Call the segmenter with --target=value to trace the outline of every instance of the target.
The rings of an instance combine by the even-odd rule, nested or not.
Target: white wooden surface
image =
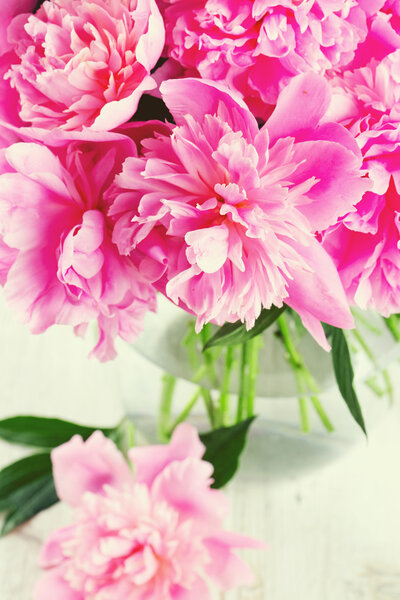
[[[347,456],[334,464],[298,480],[275,483],[242,483],[239,478],[228,491],[233,506],[227,525],[240,532],[268,541],[269,551],[244,553],[256,572],[256,583],[252,589],[245,589],[222,596],[230,600],[400,600],[400,409],[394,408],[371,436],[368,444],[362,443]],[[5,416],[21,413],[53,415],[98,425],[113,425],[123,413],[119,400],[126,391],[126,383],[121,382],[128,368],[123,358],[104,366],[86,358],[89,344],[74,337],[69,329],[56,328],[41,336],[31,336],[24,327],[17,324],[0,299],[0,352],[1,386],[0,415]],[[0,600],[29,600],[37,573],[36,558],[41,542],[50,531],[69,521],[69,514],[63,506],[57,505],[0,542]],[[142,376],[141,383],[132,390],[137,402],[147,402],[152,393],[140,363],[128,367],[139,370]],[[4,465],[20,456],[21,449],[0,444],[0,464]],[[400,383],[400,376],[393,367],[394,380]]]

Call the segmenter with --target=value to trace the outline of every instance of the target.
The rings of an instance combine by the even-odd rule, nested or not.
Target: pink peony
[[[206,600],[211,598],[206,579],[214,582],[219,588],[226,589],[251,582],[252,576],[247,566],[231,550],[236,547],[263,547],[259,542],[222,530],[222,524],[228,508],[223,492],[210,489],[212,466],[200,459],[205,451],[194,428],[183,423],[176,430],[169,445],[133,449],[128,453],[134,468],[134,476],[113,443],[97,431],[85,442],[78,436],[52,452],[54,480],[59,497],[77,510],[74,525],[56,531],[51,535],[41,552],[40,563],[47,571],[37,583],[34,594],[34,600]]]
[[[167,135],[158,133],[155,138],[142,141],[143,157],[127,159],[112,191],[113,203],[110,213],[116,221],[113,237],[122,254],[130,254],[144,273],[151,274],[157,288],[198,317],[197,329],[207,320],[219,324],[240,319],[251,329],[262,307],[281,306],[284,302],[299,312],[305,325],[324,347],[329,349],[319,320],[341,327],[352,327],[353,322],[337,272],[330,258],[315,238],[315,233],[335,223],[357,203],[370,184],[360,175],[361,156],[352,137],[342,126],[334,124],[319,125],[330,102],[329,85],[315,74],[297,76],[281,94],[276,109],[261,131],[254,117],[243,102],[222,86],[197,79],[170,80],[161,86],[161,91],[177,125]]]
[[[135,152],[135,146],[128,137],[118,134],[102,134],[99,138],[105,141],[75,141],[50,149],[38,143],[21,142],[13,144],[0,152],[0,272],[6,298],[24,322],[28,322],[32,333],[41,333],[54,323],[74,325],[78,334],[83,334],[89,321],[97,319],[100,336],[94,354],[103,361],[114,356],[113,338],[117,335],[132,342],[140,330],[144,313],[154,306],[154,292],[127,257],[121,257],[112,239],[112,227],[106,215],[107,209],[103,194],[120,168],[124,158]]]
[[[0,56],[12,50],[12,46],[7,39],[7,30],[13,18],[24,13],[31,13],[37,4],[37,0],[8,0],[4,2],[1,8],[0,17]]]
[[[373,60],[365,67],[344,73],[342,77],[336,77],[332,82],[334,89],[333,101],[329,114],[346,124],[355,137],[364,157],[364,168],[368,173],[373,187],[356,206],[357,211],[345,216],[339,224],[330,228],[324,235],[324,246],[334,259],[350,302],[364,308],[369,307],[378,310],[384,317],[400,310],[400,159],[398,150],[400,146],[400,49],[379,61]]]
[[[18,92],[20,119],[35,126],[51,129],[78,130],[87,127],[97,130],[111,130],[127,121],[135,112],[142,93],[152,89],[157,85],[149,74],[160,56],[164,43],[164,28],[161,16],[154,0],[46,0],[35,15],[18,15],[7,29],[8,39],[15,49],[8,74],[9,84]]]
[[[368,7],[359,7],[354,0],[283,0],[271,2],[264,0],[244,0],[240,2],[232,0],[163,0],[166,8],[163,12],[167,31],[167,48],[169,55],[191,71],[196,70],[202,77],[226,83],[241,93],[257,112],[261,110],[258,101],[274,105],[279,91],[295,74],[311,71],[321,74],[328,70],[340,68],[350,62],[358,45],[367,36],[366,12]]]

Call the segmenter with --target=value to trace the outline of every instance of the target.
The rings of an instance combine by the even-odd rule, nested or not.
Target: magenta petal
[[[283,89],[279,96],[276,107],[266,124],[270,137],[271,146],[278,138],[293,136],[305,130],[314,128],[318,125],[328,108],[330,103],[331,94],[329,86],[326,80],[316,74],[310,73],[299,75],[293,78],[289,84]]]
[[[337,271],[332,260],[327,253],[315,239],[307,246],[293,245],[299,254],[304,258],[313,271],[298,271],[293,273],[293,277],[288,286],[289,296],[285,302],[300,314],[301,318],[304,314],[307,323],[313,323],[313,329],[310,333],[315,333],[317,341],[321,341],[320,329],[315,329],[314,322],[307,316],[310,315],[320,321],[345,329],[354,327],[354,321]]]
[[[67,581],[63,578],[61,569],[52,569],[40,578],[35,587],[33,595],[34,600],[85,600],[84,593],[73,590],[69,585]]]
[[[61,500],[73,506],[79,505],[82,497],[86,492],[101,494],[105,485],[109,485],[119,489],[131,483],[131,473],[128,465],[112,441],[106,438],[100,431],[96,431],[85,443],[80,436],[75,436],[68,442],[52,451],[53,473],[57,494]]]
[[[237,94],[224,86],[213,82],[192,78],[169,80],[162,83],[160,89],[163,98],[178,125],[185,123],[185,115],[191,115],[195,120],[202,121],[206,114],[217,115],[230,124],[234,131],[243,131],[251,140],[258,134],[258,128],[256,120],[246,105]]]
[[[294,144],[294,161],[299,165],[296,170],[291,176],[291,182],[300,184],[311,177],[315,178],[316,182],[302,199],[297,207],[308,218],[313,231],[322,231],[352,210],[355,204],[359,202],[366,191],[371,188],[371,183],[368,179],[360,177],[361,159],[340,144],[328,141],[311,141]],[[323,155],[324,160],[320,161]]]

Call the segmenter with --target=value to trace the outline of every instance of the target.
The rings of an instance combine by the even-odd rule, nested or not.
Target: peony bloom
[[[13,20],[7,31],[8,39],[15,51],[8,73],[9,83],[18,93],[20,119],[32,125],[49,129],[80,130],[87,127],[97,130],[111,130],[124,123],[135,113],[140,98],[143,92],[153,89],[156,85],[150,74],[160,55],[164,44],[164,28],[161,16],[154,0],[46,0],[34,15],[20,15]]]
[[[198,72],[202,77],[226,83],[241,93],[257,113],[261,111],[260,103],[275,104],[279,91],[295,74],[311,71],[322,74],[327,70],[341,68],[352,60],[355,50],[367,35],[366,8],[351,0],[285,0],[270,2],[263,0],[244,0],[240,2],[229,0],[162,0],[165,7],[163,13],[166,26],[168,54],[192,72]]]
[[[319,125],[330,102],[329,85],[314,73],[296,77],[280,95],[276,109],[264,127],[259,131],[255,118],[240,99],[235,98],[227,88],[199,79],[170,80],[161,86],[161,91],[177,125],[170,128],[170,135],[158,133],[153,139],[142,140],[143,156],[127,159],[112,191],[113,203],[109,214],[116,220],[113,238],[122,253],[132,256],[141,271],[152,276],[157,288],[198,317],[198,330],[207,320],[219,324],[240,319],[251,329],[262,307],[281,306],[284,302],[299,312],[305,325],[324,347],[329,349],[319,321],[342,327],[352,327],[353,322],[337,272],[330,258],[315,238],[315,233],[325,229],[351,210],[370,184],[360,175],[361,155],[352,137],[342,126],[334,124]]]
[[[223,492],[210,489],[212,466],[200,459],[205,451],[195,429],[186,423],[176,429],[169,445],[137,448],[128,452],[134,468],[134,476],[113,443],[97,431],[85,442],[78,436],[52,452],[53,470],[57,492],[60,498],[76,509],[74,525],[52,533],[41,553],[40,565],[47,570],[35,587],[34,600],[130,600],[207,600],[211,598],[206,579],[211,579],[219,588],[226,589],[251,582],[252,576],[247,565],[231,552],[234,547],[263,547],[259,542],[222,530],[222,524],[228,508]]]
[[[7,39],[7,30],[13,18],[24,13],[31,13],[37,4],[37,0],[8,0],[1,6],[0,21],[0,56],[12,50],[12,46]]]
[[[344,73],[342,77],[336,77],[332,82],[334,93],[330,114],[347,125],[355,137],[364,157],[364,168],[368,173],[373,187],[356,206],[357,211],[345,216],[338,225],[331,227],[324,235],[324,246],[334,259],[350,302],[364,308],[373,308],[385,316],[400,311],[400,162],[398,150],[400,146],[400,49],[386,56],[382,61],[373,60],[365,67]]]
[[[117,134],[102,134],[103,141],[74,141],[51,149],[40,144],[23,142],[13,144],[0,152],[0,272],[6,298],[23,321],[29,323],[32,333],[41,333],[54,323],[74,325],[78,334],[83,334],[88,323],[97,318],[100,336],[94,354],[103,361],[114,356],[113,338],[117,335],[132,342],[140,330],[144,313],[150,308],[154,308],[154,292],[127,257],[121,257],[112,239],[112,228],[107,216],[104,193],[119,169],[125,156],[135,152],[135,146],[128,137]]]

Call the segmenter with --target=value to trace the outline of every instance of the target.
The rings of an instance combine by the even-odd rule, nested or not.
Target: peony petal
[[[196,121],[202,121],[206,114],[217,115],[230,124],[234,131],[243,131],[251,141],[258,133],[258,128],[256,120],[246,105],[237,94],[221,84],[209,81],[192,78],[168,80],[162,83],[160,89],[163,98],[178,125],[185,123],[185,115],[191,115]]]
[[[60,565],[65,559],[65,555],[63,549],[63,544],[71,539],[75,531],[75,526],[68,526],[54,531],[47,539],[41,550],[38,561],[39,567],[46,569]]]
[[[92,492],[96,494],[102,494],[105,485],[109,485],[115,488],[120,489],[132,482],[130,469],[113,442],[105,437],[100,431],[96,431],[85,443],[80,436],[75,436],[68,442],[60,446],[52,451],[53,473],[57,494],[61,500],[73,506],[79,506],[83,495],[87,492]]]
[[[361,159],[339,143],[325,141],[310,141],[295,144],[293,159],[299,166],[290,177],[291,182],[300,184],[309,178],[315,178],[316,182],[308,192],[301,198],[297,207],[307,218],[311,225],[312,231],[321,231],[333,224],[341,217],[352,211],[365,192],[371,189],[371,183],[368,179],[361,176]]]
[[[135,480],[140,483],[144,483],[150,487],[157,475],[165,469],[167,465],[175,461],[179,461],[189,457],[200,458],[204,455],[205,448],[200,440],[196,429],[187,423],[182,423],[176,428],[168,445],[158,445],[142,447],[136,447],[129,450],[129,457],[134,466],[135,474]]]
[[[145,67],[148,72],[155,66],[163,51],[165,40],[165,32],[164,23],[158,7],[155,0],[139,0],[136,10],[139,12],[150,15],[147,30],[147,32],[141,34],[138,41],[135,52],[137,60]]]
[[[328,108],[330,103],[331,95],[329,85],[326,80],[316,74],[310,73],[299,75],[293,78],[289,84],[284,88],[280,94],[274,111],[265,126],[269,131],[271,145],[280,138],[291,136],[293,137],[307,129],[314,129],[318,125]]]
[[[76,591],[72,589],[62,575],[64,571],[61,569],[53,569],[41,576],[34,589],[33,596],[34,600],[86,600],[83,592]]]
[[[212,596],[210,594],[208,587],[205,582],[201,579],[197,579],[193,584],[190,589],[183,588],[182,586],[174,585],[170,590],[170,600],[211,600]]]
[[[246,563],[232,552],[229,546],[215,538],[209,538],[204,541],[210,556],[210,562],[206,568],[206,572],[221,589],[228,590],[237,586],[250,585],[254,582],[254,576],[251,570]]]
[[[289,297],[284,301],[304,318],[311,334],[315,336],[318,342],[327,347],[322,337],[320,328],[315,326],[315,320],[321,321],[337,327],[346,329],[354,327],[354,321],[337,271],[329,255],[316,240],[311,240],[308,246],[303,246],[292,241],[292,245],[305,260],[312,270],[308,271],[299,270],[292,274],[293,278],[288,285]]]

